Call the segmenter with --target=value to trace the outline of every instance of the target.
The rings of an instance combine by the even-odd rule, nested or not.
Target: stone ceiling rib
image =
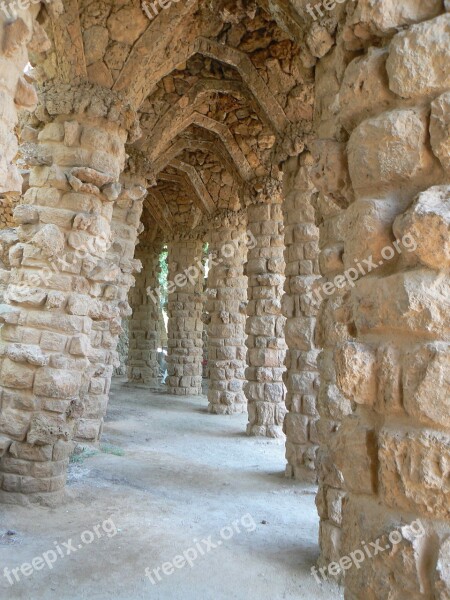
[[[187,45],[187,49],[174,49],[174,54],[181,55],[188,51],[190,42],[179,37],[179,31],[190,21],[195,28],[195,23],[191,18],[198,6],[198,1],[186,0],[159,12],[158,18],[151,22],[143,35],[136,42],[121,71],[114,85],[112,90],[126,92],[131,103],[138,108],[148,95],[148,91],[153,87],[152,73],[158,81],[165,76],[158,67],[164,60],[167,55],[167,49],[176,46],[172,41],[177,40],[179,46]],[[183,60],[175,60],[175,65]]]
[[[136,106],[140,106],[144,101],[154,90],[159,81],[172,72],[179,64],[187,62],[193,55],[198,54],[211,58],[235,68],[265,114],[269,119],[275,131],[282,132],[288,127],[289,122],[282,108],[267,86],[250,59],[245,53],[232,47],[223,45],[200,35],[194,42],[185,47],[170,59],[159,70],[157,77],[152,79],[147,73],[146,82],[141,94],[136,100]],[[119,80],[113,88],[120,89]]]
[[[276,132],[278,132],[277,125],[272,116],[259,101],[259,100],[245,84],[245,82],[235,81],[223,79],[222,80],[205,78],[197,82],[185,96],[181,98],[173,108],[182,106],[186,96],[189,98],[190,105],[195,105],[204,100],[205,96],[212,95],[216,95],[220,93],[230,95],[244,100],[248,102],[253,98],[256,102],[256,107],[255,111],[264,123],[265,122]]]
[[[153,218],[166,234],[173,234],[173,227],[172,225],[173,219],[169,208],[165,202],[164,198],[158,190],[153,189],[149,189],[148,194],[144,202],[148,205],[149,211]]]
[[[245,156],[239,147],[233,136],[227,127],[221,123],[204,115],[194,112],[186,117],[184,121],[171,121],[170,116],[166,118],[167,113],[158,123],[158,125],[154,130],[154,135],[146,141],[149,149],[149,159],[153,164],[167,149],[168,143],[190,126],[194,124],[209,131],[213,131],[222,141],[243,177],[246,182],[253,178],[253,171]]]
[[[276,131],[282,131],[288,126],[289,122],[283,110],[260,76],[247,54],[229,46],[226,46],[204,37],[198,37],[194,45],[197,52],[203,55],[225,63],[236,68],[248,88],[272,123]]]
[[[74,80],[81,79],[87,80],[87,69],[84,51],[84,47],[80,19],[80,12],[78,0],[65,0],[63,4],[63,12],[56,18],[52,19],[52,24],[55,52],[57,59],[59,74],[63,81],[70,83]]]
[[[305,28],[305,24],[302,25],[299,13],[294,9],[292,5],[287,2],[278,0],[257,0],[257,2],[267,13],[271,15],[281,29],[290,35],[294,41],[298,42],[302,41]]]
[[[196,172],[197,178],[193,180],[191,176],[192,173],[185,169],[181,169],[179,166],[171,165],[182,173],[178,175],[170,173],[161,172],[158,177],[162,181],[178,184],[180,187],[184,186],[193,192],[193,202],[195,206],[200,209],[203,214],[212,214],[215,209],[215,205],[209,193]],[[177,165],[184,164],[180,161],[176,161]],[[197,185],[199,180],[202,185]]]
[[[191,165],[175,159],[169,164],[173,167],[184,172],[189,178],[192,185],[196,191],[202,203],[202,211],[210,215],[214,212],[216,206],[200,176],[195,168]]]
[[[235,179],[245,183],[245,174],[241,173],[237,164],[233,161],[233,157],[228,153],[228,149],[220,139],[214,142],[205,140],[198,140],[187,138],[183,138],[179,137],[157,160],[154,164],[154,172],[156,176],[161,171],[176,157],[186,150],[198,150],[210,153],[216,156],[221,163],[232,173]]]

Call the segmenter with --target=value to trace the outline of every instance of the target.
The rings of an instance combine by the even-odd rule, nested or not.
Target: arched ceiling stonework
[[[304,27],[303,0],[261,0],[257,2],[245,0],[186,0],[172,4],[150,21],[138,0],[68,0],[53,5],[50,12],[42,11],[40,20],[52,44],[50,51],[31,56],[37,83],[61,81],[72,84],[82,82],[109,89],[124,99],[138,112],[141,134],[133,146],[148,159],[149,201],[161,229],[168,235],[184,223],[188,228],[199,227],[217,210],[240,210],[257,192],[261,179],[279,176],[277,164],[285,157],[300,152],[311,131],[313,114],[313,67],[316,59],[310,49],[318,53],[308,31]],[[319,27],[324,40],[334,26],[331,22]]]

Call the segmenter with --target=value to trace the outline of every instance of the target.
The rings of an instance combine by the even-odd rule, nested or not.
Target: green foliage
[[[120,447],[105,443],[100,445],[100,452],[108,454],[112,454],[116,456],[123,456],[125,455],[125,451],[121,448]]]
[[[160,287],[161,292],[160,299],[161,306],[163,307],[167,304],[168,296],[168,258],[168,253],[167,246],[165,246],[159,257],[159,263],[160,271],[158,277],[158,283]]]
[[[98,454],[97,450],[93,449],[83,448],[77,446],[74,451],[72,455],[70,456],[69,461],[72,464],[83,464],[84,460]]]

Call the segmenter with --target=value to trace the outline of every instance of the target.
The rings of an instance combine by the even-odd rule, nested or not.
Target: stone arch
[[[163,128],[163,122],[158,129],[158,136],[155,135],[155,141],[149,154],[150,160],[158,157],[158,155],[166,149],[169,140],[174,138],[193,124],[210,131],[214,132],[224,144],[246,181],[250,180],[253,176],[253,172],[245,156],[234,139],[227,127],[217,121],[199,113],[193,112],[186,117],[180,122],[174,121],[169,117],[163,121],[167,128]],[[164,136],[160,136],[162,131],[167,132]]]
[[[280,136],[265,173],[258,177],[229,128],[211,115],[170,113],[141,145],[154,163],[170,155],[158,189],[151,190],[147,201],[164,234],[173,235],[173,262],[185,266],[198,250],[213,208],[198,179],[199,169],[170,154],[170,142],[192,125],[211,131],[220,138],[246,182],[251,181],[256,195],[243,207],[256,243],[247,257],[248,297],[247,317],[249,364],[244,377],[233,377],[237,392],[243,380],[251,403],[249,433],[280,435],[285,411],[282,375],[284,342],[290,347],[287,362],[288,414],[284,422],[288,441],[288,473],[304,479],[318,464],[321,559],[324,564],[352,551],[354,540],[388,538],[391,528],[405,529],[405,517],[425,522],[422,542],[404,535],[390,562],[377,557],[345,575],[347,597],[399,595],[445,597],[450,589],[447,576],[449,523],[448,504],[448,328],[446,316],[448,246],[448,80],[443,77],[449,50],[439,42],[448,35],[449,17],[440,1],[394,6],[384,1],[340,6],[312,21],[291,3],[260,1],[268,16],[257,23],[238,2],[231,21],[197,9],[193,1],[161,15],[160,25],[168,26],[151,55],[147,45],[158,26],[139,23],[143,31],[124,44],[123,61],[108,53],[127,31],[118,31],[118,9],[102,4],[108,35],[103,54],[94,62],[95,48],[89,47],[92,25],[75,0],[47,7],[47,27],[54,51],[36,61],[41,104],[31,120],[30,185],[14,214],[22,242],[12,244],[2,310],[0,450],[1,500],[52,504],[61,498],[72,438],[98,439],[107,399],[121,317],[129,313],[127,294],[139,263],[133,258],[147,182],[135,173],[136,186],[119,181],[126,162],[126,145],[139,133],[137,108],[165,73],[169,73],[192,52],[234,67]],[[6,108],[0,119],[8,136],[1,139],[0,188],[2,194],[21,188],[14,166],[16,106],[33,106],[34,92],[22,77],[25,46],[33,31],[33,10],[7,23],[1,18],[3,41],[0,85]],[[171,389],[199,390],[198,360],[191,370],[186,351],[173,364]],[[192,220],[190,232],[175,232],[182,195],[184,213],[197,209],[190,184],[175,171],[187,171],[199,191],[206,215]],[[200,328],[200,289],[192,288],[193,299],[177,298],[180,321],[192,309],[195,328]],[[70,254],[76,261],[49,275],[49,286],[35,279],[40,268]],[[261,75],[252,61],[252,49],[265,32],[278,40],[272,56],[265,46],[257,57]],[[340,272],[359,269],[370,257],[376,266],[341,290]],[[220,299],[214,309],[224,327],[241,309]],[[272,27],[273,19],[299,42],[305,42],[297,56]],[[282,102],[265,67],[276,59],[280,83],[288,79]],[[213,390],[218,413],[235,401],[231,389]],[[386,263],[384,248],[395,240],[404,250]],[[311,113],[309,69],[315,68],[315,115]],[[250,20],[254,26],[247,39],[237,34]],[[85,256],[74,258],[77,239],[84,242]],[[221,344],[229,329],[216,327],[216,340]],[[229,287],[219,272],[218,295]],[[183,349],[199,347],[196,334]],[[154,60],[154,78],[144,81]],[[323,291],[321,304],[314,301],[315,291]],[[95,245],[100,231],[108,243]],[[225,43],[235,35],[237,50]],[[283,163],[283,183],[275,176]],[[220,83],[216,88],[230,91],[233,86]],[[415,247],[404,244],[415,236]]]

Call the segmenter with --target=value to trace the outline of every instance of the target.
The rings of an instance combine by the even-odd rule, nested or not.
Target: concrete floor
[[[244,435],[246,415],[216,416],[207,414],[205,397],[181,398],[162,394],[153,396],[146,390],[126,387],[117,381],[113,387],[101,451],[89,457],[82,453],[70,467],[67,504],[57,509],[2,506],[0,510],[0,599],[17,600],[102,600],[112,598],[119,600],[159,599],[164,600],[279,600],[283,599],[328,600],[342,598],[341,592],[329,583],[319,587],[309,572],[318,554],[317,536],[318,519],[314,503],[314,488],[284,478],[284,443],[276,440],[249,438]],[[4,574],[5,566],[12,570],[34,559],[36,568],[27,576],[17,571],[20,581],[10,585]],[[162,573],[161,565],[184,553],[192,560],[192,567],[179,558]],[[155,585],[143,573],[147,566],[150,573],[159,567],[160,582],[154,574]],[[45,552],[52,569],[40,559]],[[201,540],[210,537],[216,549]]]

